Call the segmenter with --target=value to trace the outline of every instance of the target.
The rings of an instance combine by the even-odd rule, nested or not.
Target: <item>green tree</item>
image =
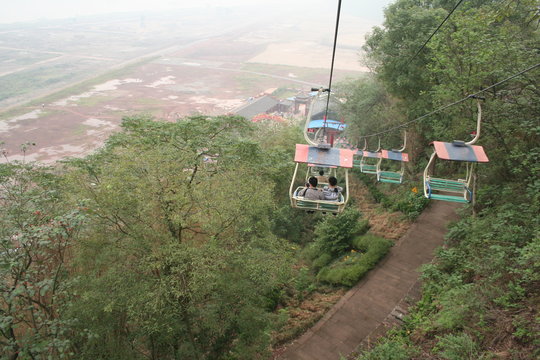
[[[69,311],[82,335],[76,338],[75,351],[82,358],[109,358],[212,359],[252,359],[265,354],[271,320],[268,310],[273,306],[273,292],[288,280],[289,256],[284,243],[272,235],[269,217],[274,207],[273,177],[281,157],[264,150],[250,138],[253,128],[247,121],[232,117],[207,117],[197,116],[174,123],[157,122],[147,118],[124,119],[122,132],[112,137],[100,154],[68,163],[66,186],[73,199],[86,199],[88,210],[88,224],[77,246],[78,279],[74,285],[80,295]]]
[[[68,356],[70,343],[69,339],[70,323],[61,317],[61,312],[69,303],[72,296],[67,279],[70,250],[84,217],[77,208],[67,211],[60,206],[58,179],[51,173],[50,169],[38,167],[32,164],[14,162],[0,165],[0,341],[2,358],[15,359],[19,358],[46,359],[51,357],[60,358]]]

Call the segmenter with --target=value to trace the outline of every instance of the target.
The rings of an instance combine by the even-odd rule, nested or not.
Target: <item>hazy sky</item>
[[[170,0],[2,0],[0,15],[0,23],[9,23],[42,19],[52,19],[117,12],[146,11],[158,11],[196,7],[257,6],[262,12],[266,8],[270,9],[306,6],[313,8],[336,9],[338,0],[264,0]],[[342,12],[347,15],[360,16],[378,23],[382,23],[383,15],[383,8],[394,0],[342,0]]]

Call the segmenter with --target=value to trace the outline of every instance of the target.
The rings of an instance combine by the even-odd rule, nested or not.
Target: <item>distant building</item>
[[[307,116],[308,111],[310,103],[311,105],[312,96],[308,95],[298,94],[294,99],[294,113],[298,113],[299,112],[301,107],[302,107],[304,112],[302,115]]]
[[[269,114],[278,111],[279,101],[272,97],[268,96],[264,96],[255,99],[249,103],[235,110],[235,114],[242,116],[251,121],[256,115],[264,113]]]
[[[293,111],[294,103],[295,105],[294,96],[293,98],[289,98],[284,100],[280,100],[279,102],[277,111],[280,113],[288,113]]]

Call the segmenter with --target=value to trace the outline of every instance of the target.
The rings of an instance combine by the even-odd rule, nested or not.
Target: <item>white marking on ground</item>
[[[88,118],[82,123],[85,125],[95,127],[102,127],[106,126],[107,127],[114,126],[114,124],[112,122],[104,120],[93,118]]]
[[[100,93],[108,91],[116,90],[120,85],[132,83],[139,83],[144,82],[140,79],[129,78],[125,79],[117,79],[111,80],[101,84],[96,85],[89,91],[76,95],[70,96],[66,98],[57,101],[52,104],[58,106],[67,106],[69,102],[75,102],[83,98],[86,98],[98,95],[103,95]]]
[[[0,120],[0,133],[8,132],[10,130],[20,127],[20,125],[15,123],[21,121],[33,119],[37,119],[41,113],[42,111],[41,109],[37,109],[22,115],[12,118],[8,120]]]
[[[125,111],[125,109],[120,108],[113,106],[109,105],[105,105],[104,108],[112,111]]]
[[[163,85],[167,85],[176,84],[176,83],[173,79],[177,78],[174,76],[165,76],[167,77],[163,77],[149,85],[144,85],[147,87],[156,88],[159,86]]]
[[[94,86],[93,91],[100,92],[105,91],[116,90],[120,85],[132,83],[139,83],[144,82],[140,79],[128,78],[126,79],[120,80],[116,79],[105,82],[105,83]]]

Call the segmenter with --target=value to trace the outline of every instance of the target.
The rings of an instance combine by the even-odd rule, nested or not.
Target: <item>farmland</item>
[[[25,154],[26,159],[49,162],[65,156],[76,156],[91,152],[118,128],[123,116],[144,113],[172,121],[184,116],[196,113],[214,115],[232,112],[250,98],[278,88],[288,94],[327,84],[331,50],[328,40],[332,35],[324,27],[315,32],[297,31],[303,27],[310,29],[309,19],[291,29],[290,19],[285,19],[262,29],[258,20],[250,16],[249,21],[237,21],[244,16],[241,10],[216,9],[212,12],[188,11],[178,14],[128,14],[67,20],[0,27],[0,138],[11,159],[21,159],[20,144],[27,142],[36,143]],[[347,44],[338,51],[336,80],[359,76],[364,69],[358,63],[357,51]],[[352,38],[351,34],[363,30],[354,25],[343,37]],[[309,58],[304,55],[311,49]]]

